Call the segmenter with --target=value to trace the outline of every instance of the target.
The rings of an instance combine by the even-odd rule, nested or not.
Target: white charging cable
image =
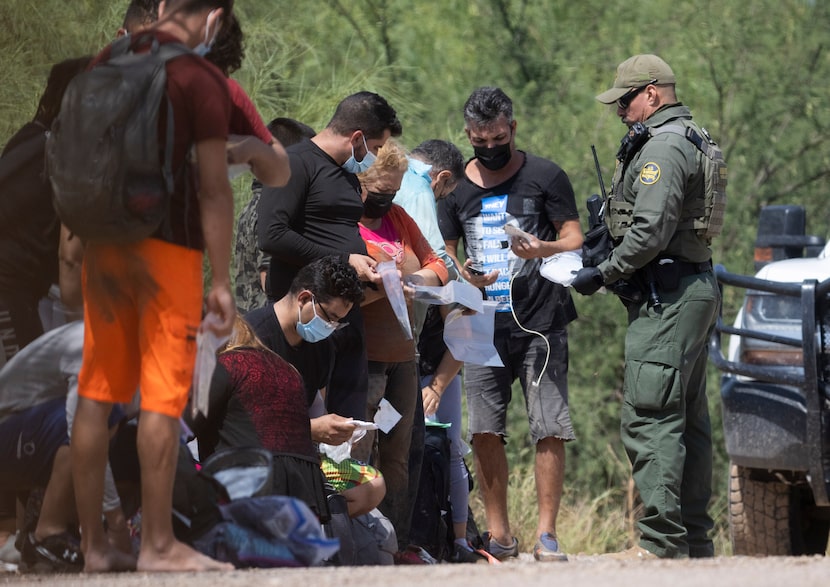
[[[508,291],[511,311],[514,320],[520,329],[525,332],[539,337],[544,341],[546,348],[546,357],[541,371],[533,384],[538,387],[543,374],[547,368],[549,361],[551,352],[550,343],[545,335],[537,331],[526,328],[521,324],[515,312],[512,293],[513,289],[513,281],[516,275],[511,272]]]

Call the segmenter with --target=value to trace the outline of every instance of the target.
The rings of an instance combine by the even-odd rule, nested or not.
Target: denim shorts
[[[567,385],[568,355],[567,330],[549,330],[544,339],[536,335],[511,335],[507,330],[497,329],[493,341],[505,367],[491,367],[464,363],[464,382],[467,396],[469,434],[490,433],[506,437],[507,410],[512,396],[511,386],[518,377],[522,388],[528,416],[530,434],[534,444],[547,437],[553,437],[566,441],[575,439],[568,407],[568,389]]]
[[[69,444],[66,419],[66,399],[60,396],[8,417],[0,427],[0,488],[14,490],[23,490],[38,487],[45,487],[50,477],[55,454],[60,447]]]

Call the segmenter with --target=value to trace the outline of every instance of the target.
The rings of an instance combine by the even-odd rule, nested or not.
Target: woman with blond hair
[[[386,399],[401,415],[400,421],[387,433],[379,433],[374,464],[385,477],[387,493],[379,509],[392,521],[398,535],[399,547],[398,563],[411,557],[407,551],[412,504],[410,496],[408,463],[416,403],[421,398],[417,374],[415,344],[412,333],[404,333],[383,288],[376,291],[367,290],[362,309],[364,315],[369,376],[368,419],[373,419],[382,399]],[[444,284],[448,277],[446,266],[435,253],[413,219],[399,206],[392,202],[408,167],[407,153],[398,142],[391,138],[379,149],[376,161],[366,172],[359,174],[365,210],[358,226],[369,255],[379,262],[393,260],[404,281],[406,293],[411,294],[410,283],[438,286]],[[353,450],[353,456],[366,459],[373,451],[375,434],[367,434]]]

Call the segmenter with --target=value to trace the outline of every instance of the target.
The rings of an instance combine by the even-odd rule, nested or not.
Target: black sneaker
[[[83,571],[84,560],[79,541],[67,532],[49,536],[40,541],[36,541],[33,533],[28,533],[24,541],[21,556],[20,571],[31,573],[79,573]]]

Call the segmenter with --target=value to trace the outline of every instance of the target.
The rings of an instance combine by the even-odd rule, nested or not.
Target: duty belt
[[[709,260],[703,262],[695,263],[684,261],[680,261],[675,259],[674,262],[679,264],[680,276],[685,277],[691,275],[703,273],[712,270],[712,262]]]

